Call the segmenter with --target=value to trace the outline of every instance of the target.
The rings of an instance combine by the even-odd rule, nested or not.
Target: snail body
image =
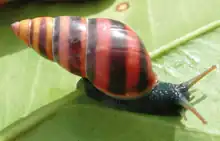
[[[149,101],[159,105],[172,108],[174,106],[183,107],[190,110],[204,123],[206,123],[205,119],[189,104],[189,94],[188,90],[197,82],[207,74],[217,67],[213,66],[191,80],[178,84],[174,84],[157,80],[156,74],[153,71],[150,57],[143,43],[139,37],[128,25],[116,20],[105,18],[86,18],[75,16],[59,16],[57,17],[39,17],[32,19],[26,19],[18,22],[14,22],[11,26],[14,33],[30,47],[36,51],[39,54],[47,59],[57,63],[72,74],[82,77],[87,85],[89,85],[106,95],[119,100],[128,100],[137,99],[145,96],[149,96]]]

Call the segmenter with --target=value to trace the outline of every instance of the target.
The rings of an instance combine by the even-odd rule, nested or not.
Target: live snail
[[[178,84],[174,84],[167,82],[159,81],[152,68],[151,59],[143,43],[137,33],[127,25],[119,21],[106,18],[87,18],[75,16],[59,16],[57,17],[38,17],[31,19],[26,19],[16,22],[11,25],[13,32],[30,47],[45,58],[57,63],[72,74],[82,77],[85,83],[90,83],[97,89],[107,95],[116,99],[128,100],[140,98],[147,95],[149,102],[156,104],[160,104],[161,108],[166,108],[166,110],[176,107],[187,109],[194,113],[205,125],[207,122],[189,102],[189,89],[207,74],[216,68],[215,64],[199,75],[185,82]]]

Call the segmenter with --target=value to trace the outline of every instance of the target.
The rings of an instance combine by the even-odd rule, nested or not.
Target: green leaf
[[[208,1],[204,0],[197,1],[185,0],[169,0],[165,1],[157,0],[152,1],[148,0],[129,0],[131,6],[127,11],[119,13],[115,11],[115,6],[123,0],[106,0],[108,1],[90,2],[87,4],[42,4],[42,3],[22,5],[19,9],[13,9],[10,5],[0,11],[1,21],[1,25],[0,29],[3,34],[0,39],[1,56],[0,61],[0,109],[0,140],[4,141],[15,138],[20,141],[51,140],[57,141],[62,139],[68,141],[107,140],[147,140],[156,141],[160,140],[171,141],[179,141],[184,140],[195,141],[220,140],[219,108],[220,100],[218,82],[220,75],[218,71],[212,72],[193,87],[198,90],[193,94],[197,98],[204,94],[208,95],[206,99],[195,105],[196,109],[208,120],[208,125],[204,125],[190,112],[186,111],[187,121],[182,120],[178,118],[149,116],[109,109],[102,105],[85,96],[83,92],[74,90],[79,77],[74,76],[64,70],[56,64],[44,59],[38,55],[31,49],[27,49],[23,42],[17,39],[10,29],[10,25],[13,21],[41,16],[76,15],[90,17],[108,17],[123,21],[129,25],[138,33],[145,43],[147,50],[151,52],[153,67],[160,80],[164,80],[172,82],[179,82],[188,80],[212,65],[220,62],[219,48],[220,44],[219,40],[220,36],[218,27],[220,22],[215,20],[219,19],[220,11],[218,10],[220,6],[220,2],[217,0]]]

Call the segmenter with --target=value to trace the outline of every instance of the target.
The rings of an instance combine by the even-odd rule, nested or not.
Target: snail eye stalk
[[[206,70],[202,73],[187,81],[181,84],[187,86],[188,88],[189,89],[198,82],[212,71],[216,69],[217,67],[218,66],[214,65],[212,66]]]
[[[181,85],[183,86],[188,90],[203,78],[211,72],[217,68],[217,67],[218,66],[214,65],[212,66],[200,74],[189,80],[180,84]],[[203,124],[207,124],[207,122],[199,113],[188,101],[182,93],[180,94],[181,96],[178,103],[186,109],[189,110],[201,120]]]
[[[181,97],[179,101],[179,104],[185,108],[186,109],[191,111],[196,117],[200,119],[200,120],[203,124],[207,124],[207,122],[195,108],[183,97]]]

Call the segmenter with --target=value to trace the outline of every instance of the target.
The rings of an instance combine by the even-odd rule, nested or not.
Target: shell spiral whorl
[[[32,19],[26,19],[18,22],[14,22],[11,26],[14,33],[30,47],[32,47],[37,53],[46,58],[52,61],[56,62],[61,66],[70,72],[76,75],[80,76],[85,77],[86,73],[85,72],[85,58],[86,38],[86,21],[84,18],[65,16],[58,17],[39,17]]]
[[[53,24],[53,18],[49,17],[38,17],[40,18],[29,19],[21,20],[23,21],[13,23],[11,26],[15,34],[28,45],[28,46],[33,48],[36,52],[50,60],[53,60],[52,49],[52,42]]]
[[[156,83],[156,75],[152,69],[150,57],[143,43],[139,37],[128,25],[116,20],[104,18],[93,18],[87,19],[82,17],[72,16],[59,16],[57,17],[40,17],[32,19],[28,19],[13,23],[12,28],[15,34],[29,46],[31,46],[36,52],[48,59],[57,63],[68,71],[74,74],[88,79],[100,90],[111,96],[118,98],[127,99],[140,97],[153,89]]]

